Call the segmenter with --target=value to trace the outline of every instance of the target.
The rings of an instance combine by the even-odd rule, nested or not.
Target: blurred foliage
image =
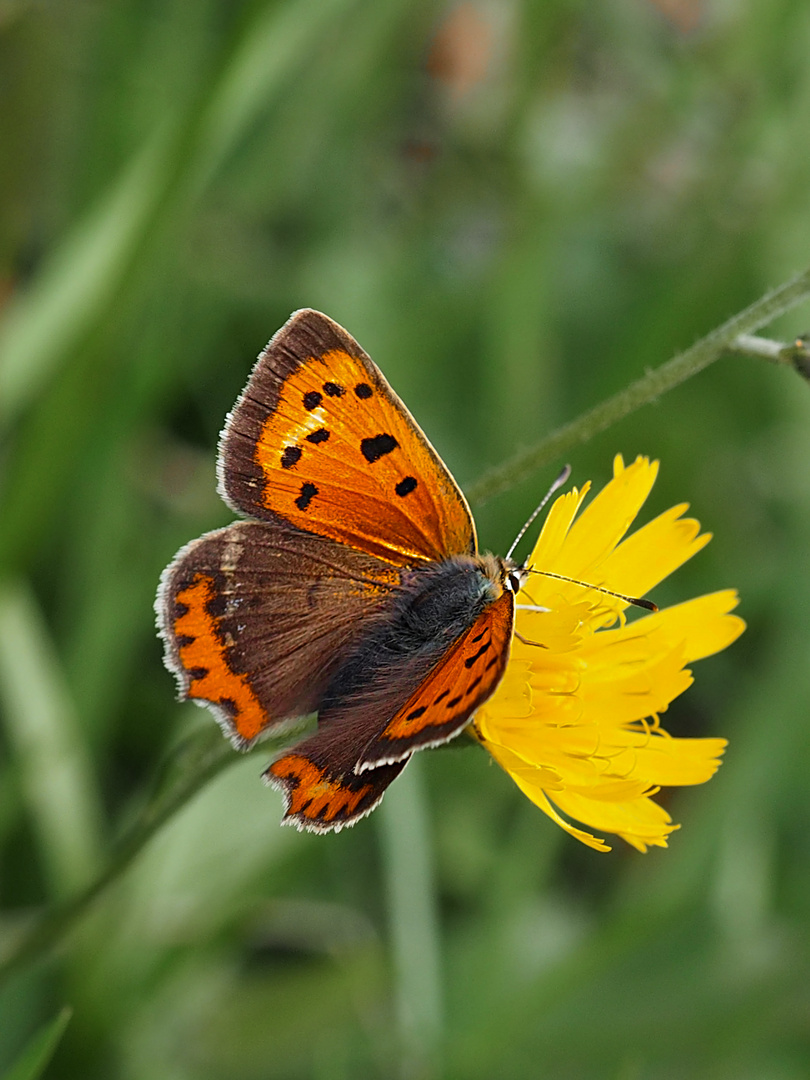
[[[446,5],[419,0],[0,0],[0,710],[0,948],[45,904],[72,895],[106,864],[111,842],[137,814],[176,741],[211,718],[175,701],[153,629],[152,601],[159,572],[183,542],[230,519],[213,485],[216,436],[259,350],[295,307],[317,306],[345,325],[379,363],[463,484],[658,364],[809,261],[810,201],[805,137],[810,96],[810,9],[800,0],[612,0],[488,0]],[[382,811],[348,832],[321,838],[278,828],[279,799],[259,783],[263,752],[235,760],[165,827],[51,958],[28,968],[0,989],[0,1071],[16,1060],[66,1003],[74,1010],[47,1077],[326,1080],[384,1077],[798,1080],[810,1072],[810,804],[808,800],[810,389],[790,370],[732,356],[585,446],[572,457],[575,481],[607,479],[614,452],[660,456],[663,470],[647,512],[687,499],[716,540],[655,595],[663,603],[737,584],[750,630],[731,651],[699,665],[697,683],[666,719],[675,733],[728,735],[726,764],[711,785],[665,798],[682,828],[667,851],[593,853],[562,834],[473,746],[426,754],[392,789]],[[482,545],[502,552],[554,474],[551,468],[477,510]],[[802,308],[772,329],[788,341],[809,326]]]
[[[3,1080],[38,1080],[43,1075],[70,1020],[71,1012],[69,1008],[63,1008],[57,1016],[40,1031],[35,1036],[11,1068],[3,1074]]]

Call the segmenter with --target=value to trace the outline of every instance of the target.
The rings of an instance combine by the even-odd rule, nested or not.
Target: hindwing
[[[274,731],[289,720],[316,710],[324,689],[343,658],[384,614],[399,585],[399,571],[389,564],[341,544],[271,523],[239,522],[197,539],[182,549],[163,574],[156,607],[168,667],[177,675],[181,695],[209,705],[236,746],[246,749],[258,736]]]

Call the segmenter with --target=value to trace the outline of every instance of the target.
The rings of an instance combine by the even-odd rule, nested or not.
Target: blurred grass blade
[[[224,71],[201,122],[199,152],[191,167],[191,179],[196,188],[203,187],[268,101],[280,89],[288,75],[311,53],[313,38],[326,31],[331,18],[354,4],[356,0],[291,0],[280,9],[274,4],[267,5],[252,24]]]
[[[312,48],[313,38],[326,32],[332,19],[356,0],[295,0],[279,10],[273,3],[265,6],[224,68],[220,81],[212,89],[199,120],[164,122],[102,199],[61,243],[30,288],[12,300],[0,325],[0,431],[6,426],[34,395],[110,303],[165,198],[178,187],[187,199],[189,186],[197,193],[202,190],[241,136]],[[177,172],[188,130],[199,123],[196,148]]]
[[[43,1075],[64,1033],[72,1015],[72,1008],[65,1006],[54,1019],[47,1024],[34,1036],[13,1065],[5,1072],[0,1080],[36,1080]]]
[[[101,807],[92,768],[47,628],[27,585],[6,583],[0,589],[0,704],[10,743],[15,755],[22,789],[39,836],[46,873],[57,896],[69,895],[88,881],[100,864]]]
[[[396,1005],[403,1054],[401,1076],[427,1078],[439,1074],[437,1059],[443,1025],[438,917],[431,853],[431,844],[419,755],[414,755],[403,774],[388,790],[379,812],[389,907],[391,945],[396,984]]]
[[[110,302],[164,190],[170,130],[165,126],[139,153],[96,206],[82,218],[42,268],[30,288],[13,298],[0,325],[0,431],[36,395],[64,358]]]

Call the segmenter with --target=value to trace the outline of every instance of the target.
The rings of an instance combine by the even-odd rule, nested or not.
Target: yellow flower
[[[616,834],[644,853],[649,845],[666,847],[668,835],[678,827],[652,798],[662,786],[699,784],[711,778],[727,743],[721,738],[674,738],[660,726],[658,715],[693,682],[687,664],[723,649],[743,633],[745,622],[729,612],[738,604],[735,590],[716,592],[625,623],[626,602],[609,595],[532,573],[518,595],[515,638],[507,671],[496,693],[476,714],[473,733],[531,800],[576,838],[599,851],[611,850],[604,841],[569,823],[569,817],[601,832]],[[527,566],[640,598],[703,547],[712,536],[699,534],[699,522],[683,517],[687,504],[676,506],[624,539],[657,477],[657,463],[640,457],[628,468],[617,455],[613,478],[574,521],[590,485],[563,495],[554,502]]]

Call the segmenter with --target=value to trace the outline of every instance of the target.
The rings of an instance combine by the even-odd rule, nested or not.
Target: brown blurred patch
[[[148,430],[134,441],[128,463],[128,475],[134,488],[179,516],[192,517],[207,517],[212,521],[222,516],[222,505],[216,492],[213,461],[210,453],[176,439],[160,428]]]
[[[428,73],[445,87],[451,99],[458,102],[485,78],[492,56],[494,44],[494,34],[492,25],[480,9],[470,2],[464,2],[452,7],[439,27],[431,45],[426,64]]]
[[[432,163],[439,154],[439,146],[437,142],[424,138],[413,137],[406,140],[402,146],[402,153],[408,161],[417,165],[426,165]]]
[[[685,33],[693,31],[699,24],[703,15],[705,4],[704,0],[647,0],[650,4],[663,14],[665,18],[679,30]]]

